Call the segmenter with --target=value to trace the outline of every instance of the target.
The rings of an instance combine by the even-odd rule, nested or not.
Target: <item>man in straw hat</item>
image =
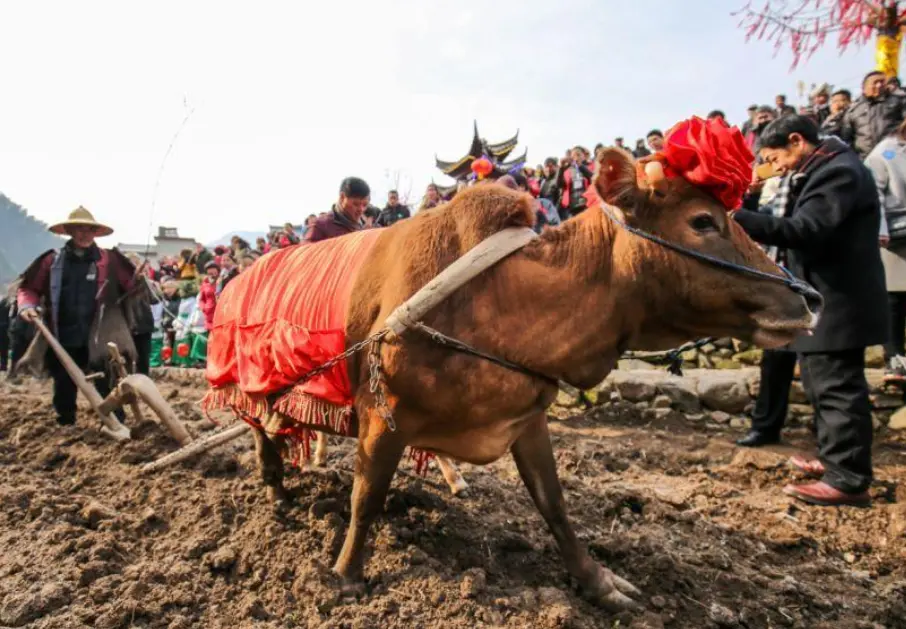
[[[113,229],[96,221],[89,211],[80,206],[69,214],[68,219],[49,228],[52,233],[69,236],[68,240],[60,250],[50,250],[39,256],[23,273],[17,296],[20,317],[30,323],[42,316],[60,343],[81,369],[104,364],[105,341],[111,340],[111,325],[125,324],[119,297],[131,290],[135,282],[135,269],[129,260],[115,249],[107,250],[97,246],[95,238],[112,234]],[[74,424],[76,415],[77,388],[53,352],[47,352],[47,367],[54,381],[53,403],[60,425]],[[124,336],[121,332],[115,339],[124,354],[134,357],[135,351],[127,325]],[[107,378],[93,380],[102,398],[109,393]],[[42,304],[45,308],[41,314],[38,309]]]

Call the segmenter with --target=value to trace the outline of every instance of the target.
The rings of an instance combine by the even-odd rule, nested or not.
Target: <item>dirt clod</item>
[[[113,509],[95,500],[93,500],[86,505],[82,512],[82,516],[87,521],[89,528],[96,528],[101,521],[114,518],[118,513]]]
[[[485,572],[480,569],[473,569],[464,576],[460,584],[460,591],[462,598],[467,599],[475,598],[481,595],[484,591],[487,585],[487,578]]]

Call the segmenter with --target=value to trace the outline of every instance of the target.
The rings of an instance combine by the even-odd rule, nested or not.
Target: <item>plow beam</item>
[[[103,401],[97,390],[87,379],[84,373],[76,364],[59,342],[40,319],[35,319],[34,324],[58,358],[64,368],[77,387],[87,399],[92,407],[99,414],[102,426],[101,432],[106,435],[118,441],[123,441],[131,439],[131,431],[123,425],[111,414],[100,410]]]
[[[145,465],[140,469],[140,473],[144,474],[153,472],[175,464],[202,453],[233,440],[239,437],[251,428],[247,423],[241,421],[229,427],[196,440],[176,451]]]
[[[166,430],[180,445],[184,446],[191,442],[192,438],[183,424],[161,394],[152,380],[143,374],[131,374],[120,380],[116,388],[104,401],[101,406],[104,411],[109,412],[127,403],[132,405],[133,410],[136,414],[137,419],[141,420],[141,415],[138,409],[138,400],[143,401],[155,414],[159,422]]]

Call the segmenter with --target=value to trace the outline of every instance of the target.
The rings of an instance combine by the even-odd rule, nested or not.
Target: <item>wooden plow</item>
[[[157,420],[182,447],[192,441],[191,436],[160,393],[151,379],[143,374],[128,374],[125,362],[115,343],[108,343],[108,348],[112,370],[116,383],[107,398],[103,400],[91,380],[101,377],[108,377],[105,373],[86,375],[79,367],[41,320],[36,318],[34,324],[77,387],[100,417],[102,433],[118,441],[131,440],[131,431],[117,420],[113,412],[128,405],[137,421],[144,420],[138,401],[144,402],[154,413]]]

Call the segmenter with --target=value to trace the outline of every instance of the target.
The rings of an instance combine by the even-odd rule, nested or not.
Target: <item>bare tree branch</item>
[[[731,14],[740,17],[739,25],[745,32],[747,41],[755,38],[773,43],[775,55],[787,46],[793,54],[792,68],[796,67],[803,59],[807,59],[826,43],[828,35],[836,35],[838,49],[844,51],[850,46],[861,46],[868,43],[878,31],[896,31],[903,16],[898,11],[896,2],[889,8],[877,0],[766,0],[761,8],[755,8],[751,0],[746,5]]]

